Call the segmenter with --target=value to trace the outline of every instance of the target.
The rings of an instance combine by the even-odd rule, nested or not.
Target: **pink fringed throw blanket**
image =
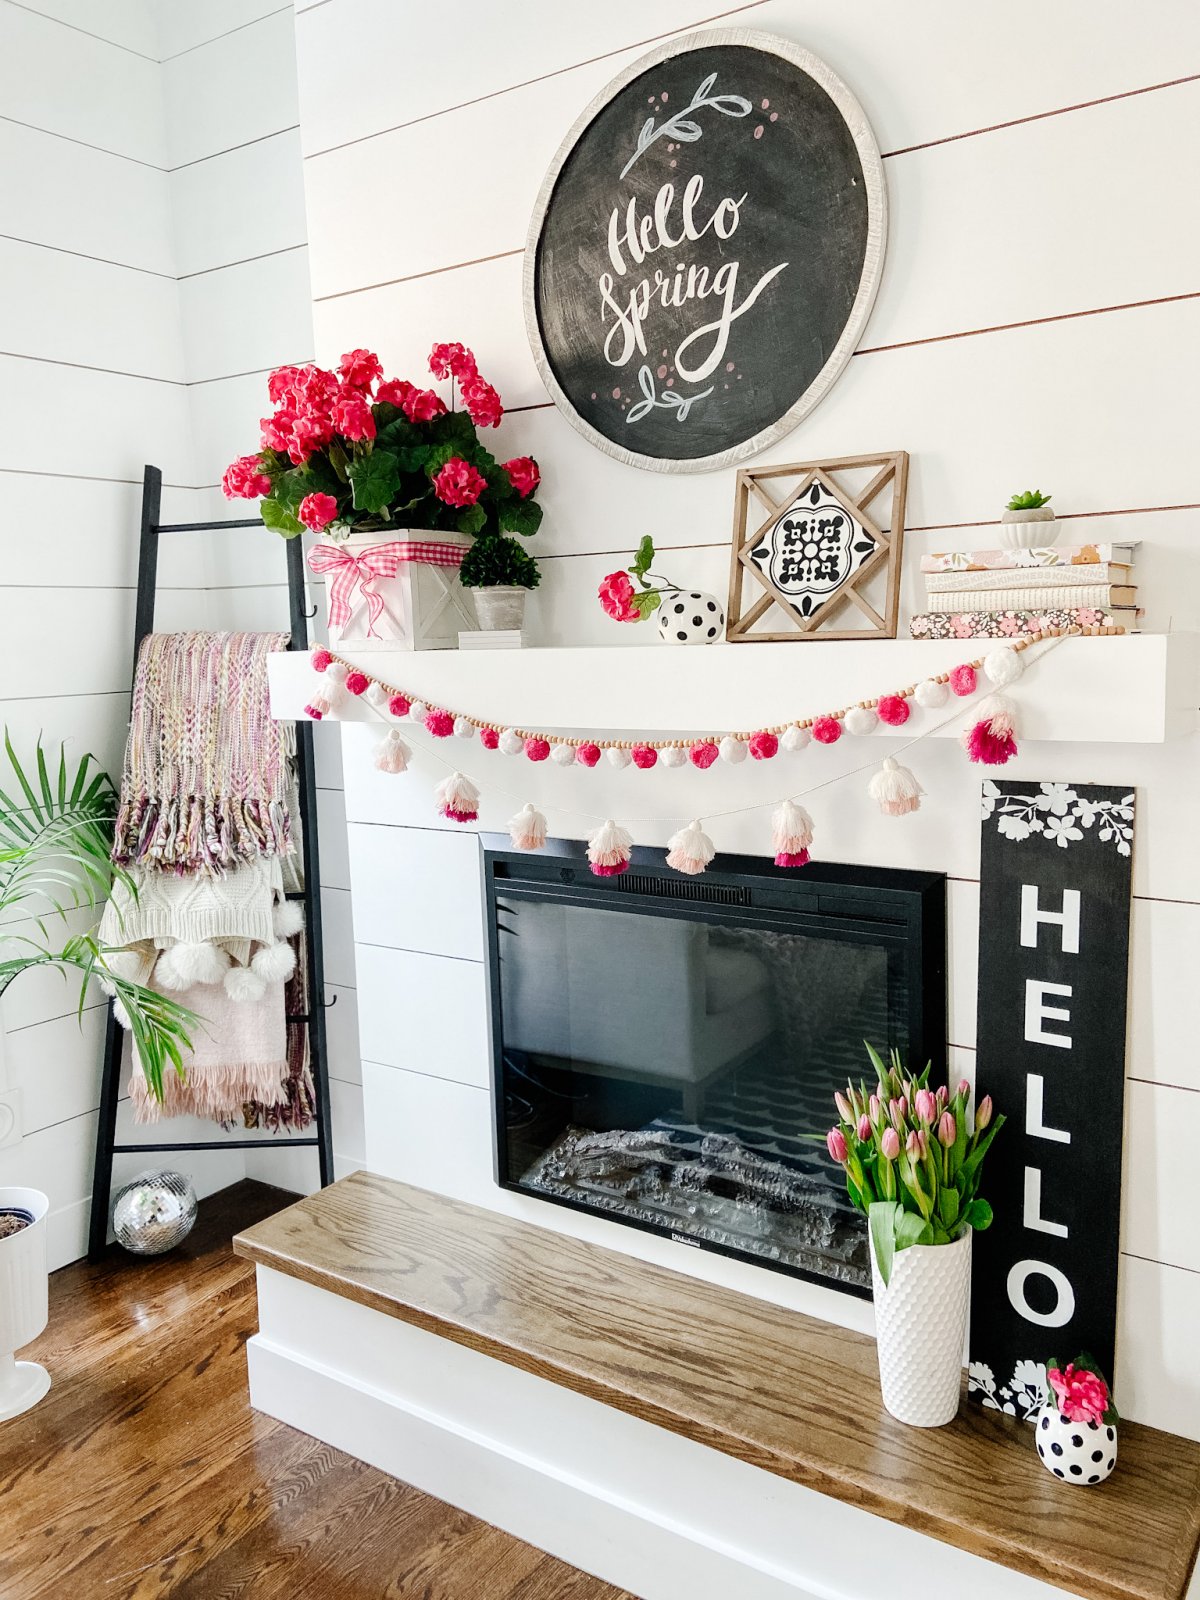
[[[255,856],[289,856],[294,850],[289,806],[294,727],[271,719],[266,672],[267,656],[288,646],[286,633],[190,633],[149,635],[138,658],[113,856],[115,862],[177,872],[223,872]]]

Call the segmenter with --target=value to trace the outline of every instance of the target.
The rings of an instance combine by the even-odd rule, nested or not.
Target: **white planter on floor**
[[[48,1391],[52,1382],[46,1370],[36,1363],[16,1360],[13,1353],[40,1335],[48,1322],[48,1275],[46,1239],[48,1204],[46,1195],[35,1189],[21,1187],[0,1187],[0,1209],[17,1209],[32,1216],[34,1222],[17,1233],[0,1240],[0,1422],[32,1408]]]
[[[883,1401],[888,1412],[902,1422],[919,1427],[936,1427],[953,1421],[959,1406],[970,1277],[972,1230],[950,1245],[912,1247],[895,1252],[889,1284],[884,1286],[872,1248],[872,1267],[878,1360]]]
[[[1048,504],[1040,507],[1017,510],[1005,509],[1002,514],[999,541],[1003,549],[1044,548],[1052,546],[1057,538],[1056,514]]]

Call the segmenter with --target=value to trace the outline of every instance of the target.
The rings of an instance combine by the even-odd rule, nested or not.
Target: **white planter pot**
[[[351,589],[349,617],[339,626],[329,623],[330,645],[351,650],[416,650],[457,648],[459,630],[476,628],[475,614],[468,594],[459,581],[458,567],[429,561],[403,560],[392,577],[376,576],[371,581],[383,607],[371,626],[370,608],[359,581]],[[391,544],[450,547],[466,552],[473,540],[455,532],[397,528],[387,532],[353,533],[344,538],[322,537],[319,546],[360,558],[367,552]],[[337,574],[326,573],[327,593],[331,593]]]
[[[14,1352],[38,1337],[48,1322],[48,1274],[46,1241],[48,1198],[38,1190],[21,1187],[0,1187],[0,1209],[18,1209],[34,1217],[33,1223],[12,1236],[0,1240],[0,1422],[28,1410],[48,1392],[52,1381],[44,1368],[33,1362],[15,1360]]]
[[[725,620],[724,608],[716,597],[706,592],[671,590],[663,594],[657,614],[657,625],[660,638],[667,643],[689,645],[718,643],[723,639]]]
[[[1005,549],[1044,548],[1052,546],[1057,537],[1056,515],[1049,505],[1039,507],[1021,510],[1005,510],[1002,514],[999,538],[1000,546]]]
[[[1037,1453],[1048,1471],[1064,1481],[1093,1486],[1106,1480],[1115,1467],[1118,1447],[1117,1428],[1104,1424],[1073,1422],[1061,1414],[1056,1403],[1048,1401],[1035,1416],[1035,1436]]]
[[[919,1427],[934,1427],[952,1422],[959,1408],[970,1277],[972,1231],[968,1229],[959,1240],[944,1246],[913,1246],[895,1253],[890,1281],[885,1287],[871,1249],[878,1360],[883,1401],[888,1412],[902,1422]]]
[[[523,626],[527,589],[516,586],[492,586],[474,588],[471,592],[480,629],[487,631],[520,630]]]

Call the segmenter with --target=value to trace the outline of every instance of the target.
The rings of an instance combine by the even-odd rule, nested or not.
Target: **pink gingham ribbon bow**
[[[329,543],[318,544],[309,552],[308,563],[312,572],[329,576],[329,624],[339,632],[349,620],[352,597],[359,586],[368,607],[367,637],[376,637],[375,624],[382,613],[384,602],[376,587],[377,579],[395,577],[402,562],[417,560],[445,566],[460,565],[464,550],[446,544],[406,540],[378,545],[356,554],[345,547]]]

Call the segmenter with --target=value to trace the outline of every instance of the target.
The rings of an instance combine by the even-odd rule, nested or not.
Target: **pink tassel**
[[[1015,736],[1015,721],[1016,709],[1012,701],[1002,695],[994,695],[985,700],[978,708],[979,720],[962,734],[962,744],[972,762],[994,765],[1003,765],[1018,752]]]
[[[589,837],[587,854],[592,873],[598,876],[613,876],[621,874],[628,868],[632,847],[632,836],[610,818]]]
[[[813,836],[813,823],[808,813],[790,800],[784,800],[776,810],[772,819],[772,839],[775,852],[775,865],[785,868],[797,868],[806,865],[810,859],[809,849]]]
[[[675,870],[690,875],[695,875],[704,872],[716,853],[712,842],[704,832],[699,821],[695,820],[686,828],[673,835],[668,842],[667,864]]]
[[[548,829],[546,818],[531,803],[527,803],[520,812],[509,821],[508,826],[514,847],[521,850],[539,850],[545,845]]]
[[[388,731],[377,747],[374,760],[375,767],[382,772],[395,775],[406,772],[411,751],[395,728]]]
[[[315,720],[321,720],[335,711],[344,698],[347,669],[330,657],[320,669],[321,680],[309,703],[304,706],[305,714]]]
[[[435,789],[438,813],[450,820],[465,823],[477,820],[478,812],[479,793],[474,784],[461,773],[455,771]]]

